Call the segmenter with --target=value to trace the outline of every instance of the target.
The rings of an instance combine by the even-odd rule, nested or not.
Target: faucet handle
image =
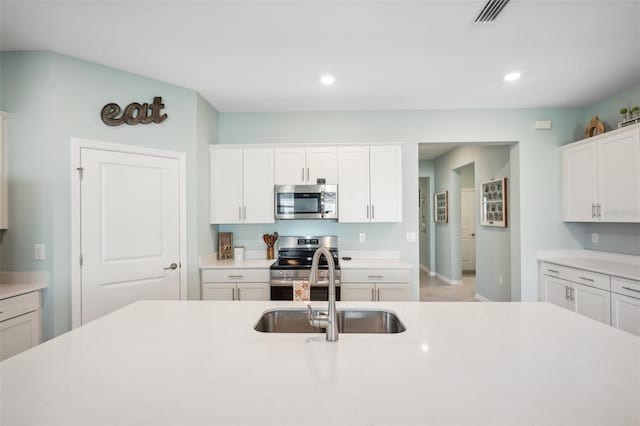
[[[310,304],[307,304],[307,318],[310,325],[314,327],[321,327],[326,328],[328,321],[328,315],[325,313],[318,312],[314,314],[314,313]]]

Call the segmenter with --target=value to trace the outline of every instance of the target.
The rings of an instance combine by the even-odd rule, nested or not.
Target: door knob
[[[178,265],[175,263],[171,263],[169,266],[164,268],[164,270],[173,270],[177,269]]]

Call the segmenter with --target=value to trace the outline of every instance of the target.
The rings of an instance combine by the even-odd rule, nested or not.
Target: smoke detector
[[[476,18],[474,22],[481,24],[493,22],[502,11],[507,4],[508,4],[510,0],[489,0],[485,5],[482,10]]]

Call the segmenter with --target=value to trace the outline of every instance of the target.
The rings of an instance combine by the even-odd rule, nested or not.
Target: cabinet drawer
[[[202,282],[270,282],[269,269],[202,269],[201,274]]]
[[[558,265],[544,262],[540,266],[540,270],[542,274],[555,277],[574,282],[597,288],[607,291],[611,290],[609,275],[602,274],[595,272]]]
[[[0,300],[0,322],[20,315],[38,310],[40,304],[39,291],[29,293],[5,299]]]
[[[373,270],[357,270],[341,269],[341,283],[351,283],[358,282],[356,283],[397,282],[409,283],[410,278],[410,270],[406,269],[395,269]]]
[[[619,277],[611,277],[611,291],[615,293],[621,294],[635,298],[640,299],[640,281],[631,280]]]

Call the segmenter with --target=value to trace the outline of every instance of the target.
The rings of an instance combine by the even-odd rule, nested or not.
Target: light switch
[[[359,236],[359,241],[362,243],[366,242],[366,234],[364,233],[360,233]]]
[[[43,244],[34,244],[34,259],[37,260],[45,260],[45,245]]]

